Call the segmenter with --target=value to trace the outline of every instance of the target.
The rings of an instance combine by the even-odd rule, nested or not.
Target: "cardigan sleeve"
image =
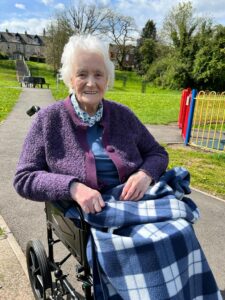
[[[135,116],[138,135],[137,133],[137,145],[143,160],[143,162],[141,166],[139,166],[139,170],[143,170],[145,172],[153,178],[154,182],[158,181],[160,176],[164,173],[168,165],[169,159],[168,154],[164,148],[158,143],[146,127],[141,123],[139,119]]]
[[[14,179],[14,186],[16,190],[22,197],[38,201],[45,201],[72,200],[69,189],[72,182],[77,180],[73,176],[62,174],[57,174],[49,172],[48,167],[46,160],[45,149],[45,144],[43,134],[41,117],[41,110],[37,116],[24,142],[24,143],[17,167],[16,172]]]

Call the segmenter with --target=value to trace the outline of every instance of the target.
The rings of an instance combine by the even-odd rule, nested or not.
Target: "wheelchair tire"
[[[52,294],[52,282],[51,273],[48,260],[43,244],[38,240],[33,240],[28,242],[26,250],[26,256],[28,272],[31,286],[36,300],[47,300]]]

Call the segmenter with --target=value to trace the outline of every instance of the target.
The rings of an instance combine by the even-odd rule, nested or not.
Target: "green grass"
[[[17,80],[16,75],[15,65],[15,61],[9,60],[0,60],[0,122],[4,120],[12,109],[16,102],[20,94],[21,90],[20,85]]]
[[[108,91],[105,98],[112,99],[129,107],[140,119],[144,124],[167,124],[172,122],[176,122],[178,117],[179,111],[179,106],[180,96],[175,93],[171,92],[167,94],[144,94],[132,92],[114,92]]]
[[[201,150],[196,150],[189,147],[176,146],[176,148],[170,146],[166,146],[170,159],[169,168],[176,166],[182,166],[189,170],[191,177],[191,186],[207,192],[220,197],[225,200],[225,178],[224,174],[225,166],[225,153],[217,153],[205,152]]]
[[[0,87],[20,87],[20,85],[18,81],[17,81],[15,65],[15,61],[13,60],[0,60]]]

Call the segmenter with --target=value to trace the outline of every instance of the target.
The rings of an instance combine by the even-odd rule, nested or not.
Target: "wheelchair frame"
[[[46,202],[45,208],[47,223],[48,257],[45,251],[43,244],[38,240],[33,240],[28,242],[26,252],[27,265],[30,282],[36,300],[44,299],[42,300],[52,299],[56,300],[67,299],[72,299],[77,300],[82,299],[89,300],[93,299],[92,292],[92,277],[86,255],[86,247],[90,231],[89,229],[89,225],[85,222],[81,208],[77,205],[75,206],[79,214],[79,219],[70,219],[65,217],[62,210],[50,202]],[[70,283],[67,278],[68,275],[63,274],[61,267],[68,259],[72,254],[80,265],[76,269],[76,276],[77,280],[82,282],[82,288],[84,295],[80,295]],[[57,263],[54,258],[54,245],[60,242],[69,250],[69,254]],[[53,239],[53,233],[55,234],[58,239]]]
[[[40,240],[32,240],[27,243],[26,254],[27,265],[30,282],[35,299],[38,300],[42,299],[45,300],[61,300],[65,299],[70,300],[81,300],[79,299],[89,300],[93,299],[92,290],[93,285],[91,272],[87,261],[86,252],[86,247],[90,231],[89,225],[85,222],[82,210],[75,202],[73,203],[63,201],[57,204],[58,203],[45,202],[45,208],[47,227],[48,257],[43,245]],[[76,276],[77,280],[82,282],[82,288],[84,296],[80,295],[69,282],[67,278],[68,275],[63,274],[61,267],[71,256],[72,254],[80,265],[76,269]],[[61,241],[70,253],[57,263],[54,258],[54,245]],[[65,218],[64,213],[65,209],[72,206],[74,206],[78,213],[79,217],[76,219]],[[26,112],[30,117],[40,110],[40,106],[33,106]],[[53,239],[53,233],[55,234],[58,239]]]

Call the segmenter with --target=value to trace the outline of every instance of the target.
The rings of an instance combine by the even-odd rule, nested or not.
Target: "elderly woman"
[[[157,182],[160,176],[166,169],[168,162],[168,156],[163,147],[158,144],[146,128],[128,108],[120,104],[104,99],[104,95],[108,87],[113,86],[114,76],[114,67],[109,58],[109,50],[107,46],[94,36],[72,36],[66,45],[62,57],[62,67],[61,72],[64,82],[70,90],[70,96],[66,99],[41,110],[38,114],[26,138],[20,158],[14,182],[17,192],[23,197],[39,201],[55,201],[59,200],[76,201],[86,213],[93,213],[100,212],[105,205],[101,195],[106,190],[125,182],[120,198],[124,201],[129,200],[136,201],[142,198],[151,183]]]
[[[76,201],[84,211],[85,220],[91,225],[91,237],[87,249],[87,256],[93,271],[95,295],[95,299],[187,299],[222,299],[211,271],[192,228],[192,223],[198,219],[198,208],[189,200],[180,198],[182,189],[178,188],[178,193],[174,193],[166,184],[170,181],[172,186],[180,185],[187,174],[181,169],[177,169],[177,178],[169,171],[160,177],[166,169],[168,162],[168,156],[164,148],[160,146],[146,128],[128,108],[120,104],[103,99],[107,88],[113,84],[114,68],[109,58],[108,48],[97,38],[90,36],[72,36],[65,47],[62,57],[62,78],[72,94],[66,99],[40,110],[26,138],[15,176],[14,185],[19,194],[23,197],[39,201],[51,201],[57,203]],[[101,288],[95,281],[97,272],[101,279]],[[99,268],[93,263],[95,256]]]

